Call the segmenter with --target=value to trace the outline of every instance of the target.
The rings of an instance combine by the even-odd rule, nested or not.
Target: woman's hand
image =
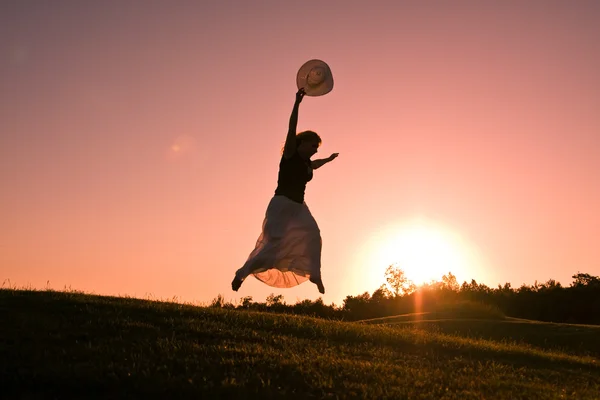
[[[338,158],[339,153],[334,153],[330,155],[332,156],[327,157],[327,158],[311,161],[311,166],[313,169],[317,169],[324,165],[325,164],[330,162],[336,158],[337,156]]]
[[[296,94],[296,103],[298,103],[299,104],[302,100],[305,94],[306,94],[303,88],[300,88]]]

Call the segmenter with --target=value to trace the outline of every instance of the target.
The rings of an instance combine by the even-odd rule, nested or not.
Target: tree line
[[[264,302],[256,302],[249,296],[243,298],[236,304],[225,302],[221,294],[211,302],[211,307],[217,307],[297,314],[333,319],[353,321],[404,314],[435,311],[451,305],[458,309],[466,305],[486,308],[490,312],[512,317],[559,323],[600,324],[600,277],[578,272],[572,276],[573,280],[568,287],[552,279],[542,283],[536,282],[532,285],[524,285],[514,289],[509,282],[493,288],[475,281],[459,283],[452,273],[443,276],[440,281],[435,281],[418,286],[411,282],[400,267],[393,265],[388,267],[385,273],[385,283],[372,293],[367,292],[353,296],[348,294],[340,307],[334,304],[326,305],[321,298],[314,301],[305,300],[292,304],[287,304],[281,295],[270,294]]]

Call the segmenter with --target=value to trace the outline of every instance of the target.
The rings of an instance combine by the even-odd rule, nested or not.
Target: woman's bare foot
[[[317,286],[320,293],[323,294],[325,293],[325,291],[323,283],[320,281],[316,283]]]
[[[310,281],[317,285],[318,289],[321,294],[324,294],[325,292],[324,286],[320,277],[318,278],[310,278]]]
[[[232,288],[233,291],[237,291],[241,285],[242,284],[242,280],[236,277],[235,277],[231,284]]]

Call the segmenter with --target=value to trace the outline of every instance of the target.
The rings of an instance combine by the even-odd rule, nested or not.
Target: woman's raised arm
[[[296,150],[296,132],[298,117],[299,105],[303,98],[305,94],[304,89],[300,88],[296,94],[296,98],[290,118],[288,131],[284,148],[284,158],[291,158]]]

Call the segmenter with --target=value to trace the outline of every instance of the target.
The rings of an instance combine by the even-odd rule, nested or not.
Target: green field
[[[405,316],[380,320],[375,324],[340,322],[288,315],[199,307],[171,303],[46,291],[0,290],[0,397],[29,399],[46,398],[156,398],[169,399],[264,398],[477,399],[600,399],[600,327],[541,323],[514,319],[480,320]]]

